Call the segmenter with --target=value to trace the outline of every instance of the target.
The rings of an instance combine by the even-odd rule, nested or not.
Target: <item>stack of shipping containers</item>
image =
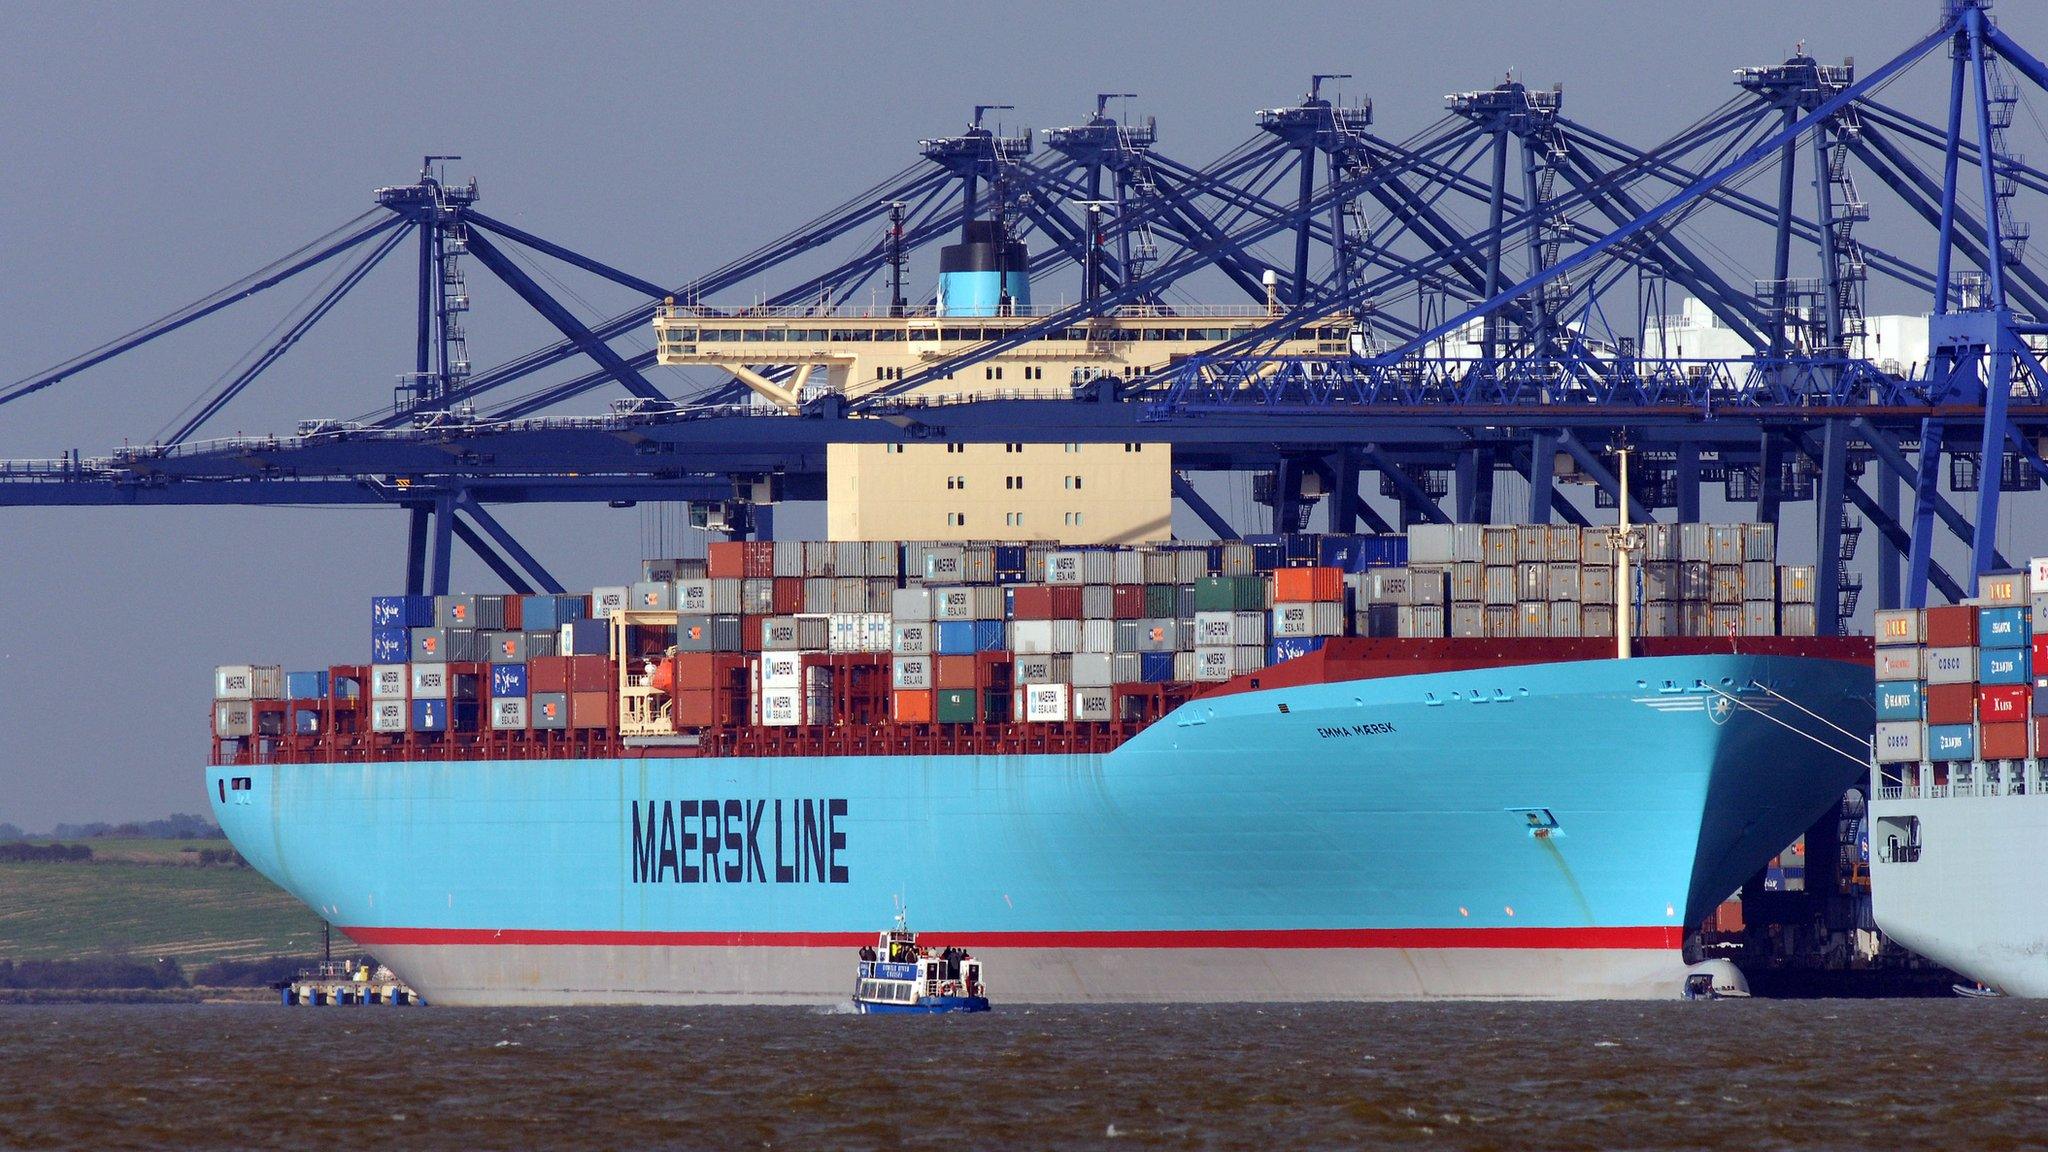
[[[2048,669],[2048,561],[2034,561],[2032,572],[1990,573],[1980,578],[1977,597],[1955,606],[1878,612],[1875,660],[1877,721],[1873,752],[1884,789],[1946,789],[1976,784],[1975,765],[1987,765],[1987,773],[2015,772],[2040,749],[2048,706],[2048,684],[2036,679],[2036,669]]]

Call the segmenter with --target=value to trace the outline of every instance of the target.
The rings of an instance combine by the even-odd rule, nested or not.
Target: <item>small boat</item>
[[[1980,983],[1968,984],[1957,983],[1952,986],[1952,990],[1957,996],[1967,998],[2001,998],[2004,994],[1996,989]]]
[[[1714,959],[1692,965],[1688,970],[1681,992],[1682,998],[1689,1001],[1707,1001],[1750,998],[1751,993],[1746,980],[1738,968],[1727,959]]]
[[[904,912],[898,911],[895,927],[881,932],[874,946],[862,948],[853,999],[855,1010],[863,1014],[928,1014],[990,1011],[982,980],[982,963],[963,948],[951,947],[936,950],[919,946],[916,934],[908,929]]]

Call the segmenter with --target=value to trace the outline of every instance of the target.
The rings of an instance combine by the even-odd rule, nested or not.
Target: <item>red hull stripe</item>
[[[1679,949],[1683,943],[1683,930],[1674,926],[1629,927],[1515,927],[1469,928],[1101,931],[922,933],[921,942],[936,946],[956,944],[980,948],[1137,949],[1239,948],[1286,949]],[[814,932],[713,932],[365,927],[345,927],[341,930],[361,945],[526,945],[797,948],[856,948],[874,941],[874,933]]]

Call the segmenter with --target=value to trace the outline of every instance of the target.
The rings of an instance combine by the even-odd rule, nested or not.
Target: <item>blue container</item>
[[[1318,540],[1318,549],[1316,559],[1319,565],[1350,571],[1357,570],[1354,565],[1362,563],[1368,551],[1367,544],[1372,538],[1353,535],[1323,535]]]
[[[1360,537],[1351,571],[1364,571],[1376,568],[1405,566],[1408,557],[1406,537],[1398,535]]]
[[[521,598],[522,629],[526,631],[555,631],[562,625],[584,618],[586,604],[583,597],[563,595],[534,595]]]
[[[318,712],[310,709],[295,710],[293,726],[296,733],[302,735],[316,735],[320,731],[319,724],[320,717]]]
[[[1023,570],[1004,570],[998,569],[994,574],[994,582],[999,585],[1006,585],[1029,583],[1027,575]]]
[[[609,621],[601,619],[580,619],[568,622],[569,636],[569,646],[557,654],[563,655],[609,655]]]
[[[528,695],[527,664],[492,664],[490,694],[494,698],[522,698]]]
[[[1930,761],[1957,761],[1974,759],[1976,744],[1973,726],[1965,724],[1949,725],[1930,725],[1927,730],[1927,742],[1926,755]]]
[[[324,671],[317,672],[291,672],[286,675],[286,698],[292,700],[320,700],[326,698],[328,683],[328,673]]]
[[[1277,638],[1269,643],[1268,664],[1275,664],[1319,651],[1324,645],[1326,637],[1316,636],[1314,637],[1289,637]]]
[[[371,664],[406,663],[411,654],[411,638],[409,629],[402,627],[382,627],[373,629],[371,639]]]
[[[2029,653],[2024,648],[1983,648],[1978,653],[1978,684],[1994,686],[2030,684],[2029,665]]]
[[[1146,652],[1139,654],[1141,679],[1148,683],[1171,682],[1174,678],[1175,653],[1170,652]]]
[[[443,732],[448,730],[448,701],[441,699],[417,699],[412,701],[411,722],[411,730],[415,732]]]
[[[452,730],[466,732],[478,730],[481,711],[479,703],[473,700],[458,700],[448,703],[448,713],[449,723]]]
[[[1027,550],[1023,545],[997,545],[994,550],[994,567],[999,574],[1013,572],[1022,574],[1026,568]]]
[[[1911,721],[1923,719],[1924,710],[1923,686],[1919,682],[1903,681],[1881,681],[1877,683],[1876,704],[1876,719],[1880,721]]]
[[[1986,649],[2001,649],[2024,648],[2029,644],[2028,608],[2019,607],[1985,607],[1978,610],[1979,646]]]
[[[434,627],[434,602],[431,596],[376,596],[372,602],[372,628]]]
[[[2048,687],[2037,686],[2033,689],[2031,713],[2035,716],[2048,716]]]
[[[941,655],[968,655],[978,652],[1002,650],[1005,642],[1004,621],[948,621],[939,623],[937,634],[937,652]]]

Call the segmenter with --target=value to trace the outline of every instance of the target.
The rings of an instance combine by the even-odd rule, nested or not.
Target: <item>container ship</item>
[[[2048,889],[2043,888],[2040,846],[2048,835],[2048,559],[2034,559],[2027,570],[1980,576],[1976,597],[1954,606],[1877,613],[1875,664],[1877,722],[1871,767],[1870,846],[1873,914],[1880,929],[1900,944],[2000,994],[2048,998]]]
[[[703,560],[646,561],[637,581],[576,596],[393,596],[374,599],[368,661],[300,673],[253,664],[217,669],[207,790],[221,826],[246,858],[440,1005],[826,1001],[845,995],[847,957],[900,900],[933,946],[963,945],[1001,972],[1008,1001],[1229,1001],[1457,997],[1677,997],[1688,932],[1864,774],[1873,713],[1870,639],[1813,637],[1812,569],[1778,565],[1769,525],[1645,525],[1619,564],[1610,528],[1421,525],[1387,536],[1288,535],[1212,544],[1070,547],[1041,543],[743,541],[711,544]],[[1618,658],[1617,615],[1634,652]]]

